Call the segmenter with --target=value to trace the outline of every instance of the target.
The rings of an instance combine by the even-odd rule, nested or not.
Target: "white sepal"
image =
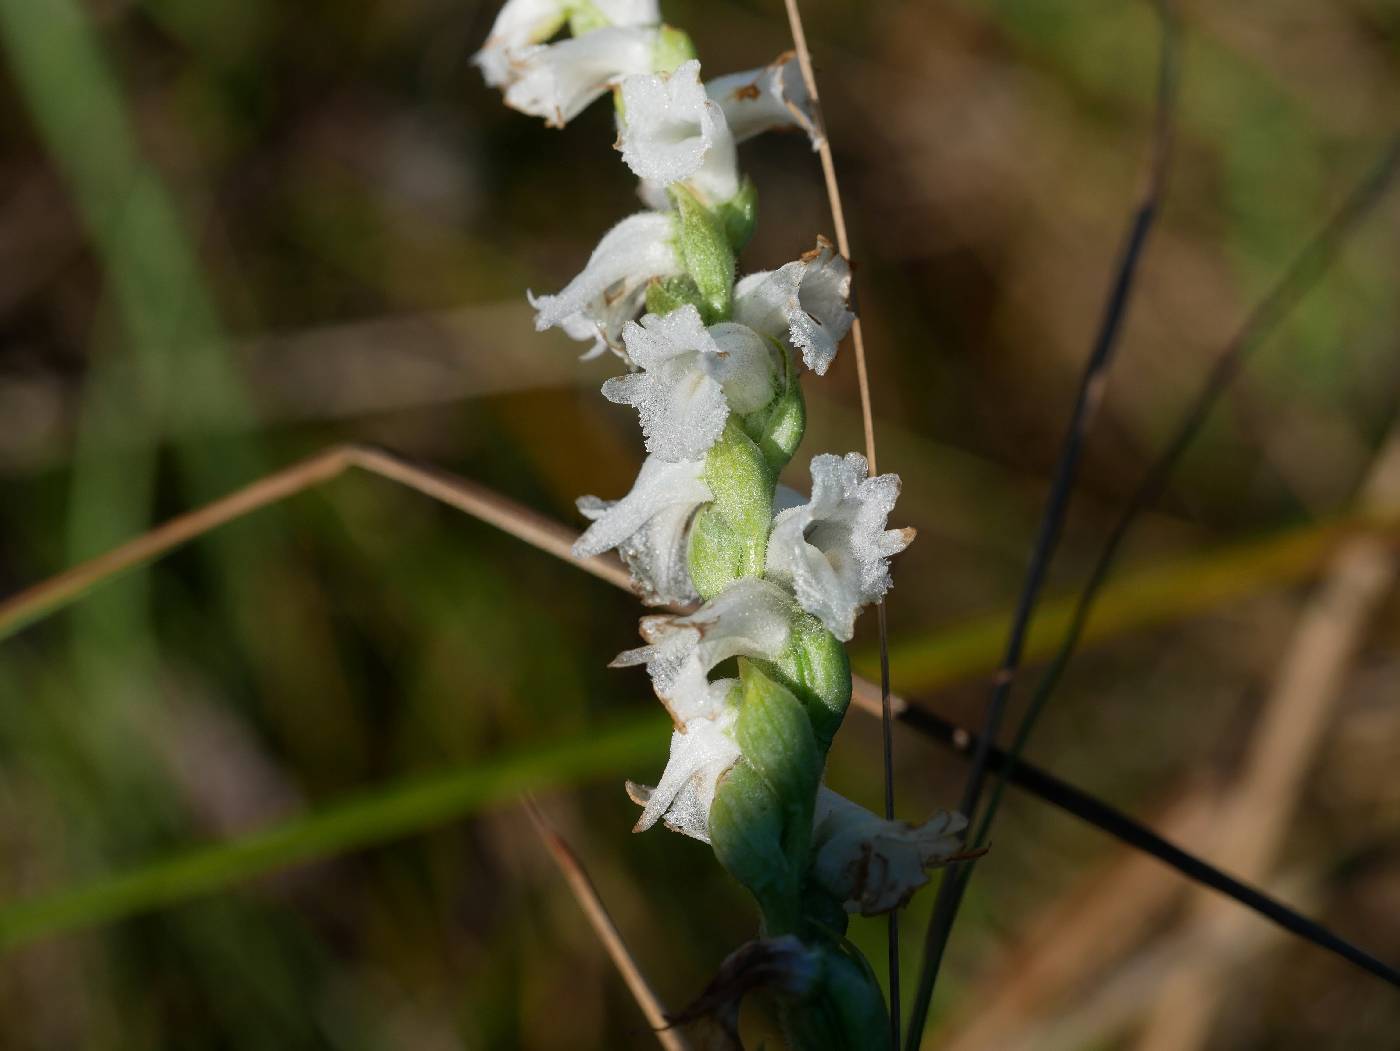
[[[507,52],[504,83],[506,105],[528,114],[544,118],[549,126],[562,127],[598,98],[630,76],[652,70],[658,30],[653,27],[611,26],[550,45],[534,45]]]
[[[795,52],[788,51],[767,66],[714,79],[705,84],[707,93],[722,109],[735,142],[743,142],[767,130],[796,127],[806,132],[811,139],[813,150],[818,149],[824,140],[816,119]]]
[[[741,324],[725,322],[706,329],[695,306],[687,304],[665,315],[645,315],[639,323],[626,323],[622,336],[629,358],[639,371],[605,381],[601,392],[611,401],[636,407],[650,453],[670,462],[701,459],[721,433],[731,410],[747,414],[767,404],[776,393],[777,367],[772,351],[759,335]]]
[[[574,339],[595,341],[587,356],[592,357],[610,347],[622,355],[622,327],[641,311],[650,280],[677,276],[683,269],[675,247],[676,230],[673,215],[657,212],[641,212],[623,219],[603,236],[584,269],[560,293],[536,297],[529,292],[529,302],[536,309],[535,328],[540,331],[559,326]]]
[[[735,655],[774,660],[786,646],[791,629],[792,599],[784,590],[766,581],[751,577],[740,579],[689,615],[654,615],[641,619],[640,632],[649,645],[620,653],[610,666],[623,667],[645,664],[657,695],[680,728],[694,720],[712,715],[722,707],[731,682],[709,683],[708,674],[719,663]]]
[[[822,453],[811,460],[812,494],[807,503],[781,512],[775,518],[767,550],[767,575],[791,586],[801,607],[819,619],[839,640],[848,641],[853,635],[855,618],[861,606],[878,601],[890,587],[888,558],[904,549],[914,538],[914,529],[886,530],[886,521],[901,488],[898,475],[888,474],[869,479],[865,457],[853,452],[843,457]]]
[[[850,330],[854,317],[849,305],[851,274],[849,263],[824,238],[819,238],[816,248],[775,271],[751,274],[740,280],[735,287],[734,316],[736,320],[771,338],[785,341],[800,351],[807,366],[819,375],[824,374],[836,355],[838,345]]]
[[[627,782],[627,791],[633,801],[643,806],[643,812],[634,828],[637,833],[648,829],[659,819],[670,829],[704,842],[709,843],[708,821],[718,781],[739,759],[741,751],[731,735],[739,709],[724,702],[711,716],[697,718],[673,733],[667,765],[655,788]],[[716,685],[727,693],[737,680],[724,680]]]
[[[967,825],[960,813],[939,812],[917,827],[902,821],[888,821],[823,786],[818,791],[814,816],[812,873],[817,883],[845,904],[847,910],[869,916],[885,913],[904,904],[929,878],[926,870],[945,862],[960,849],[959,834]]]
[[[738,192],[739,181],[734,143],[719,105],[709,99],[699,79],[700,63],[690,59],[670,74],[658,73],[629,77],[620,85],[623,103],[619,126],[619,145],[625,162],[647,187],[662,187],[685,180],[710,204],[728,200]],[[656,200],[653,189],[647,189],[645,199]]]
[[[687,564],[688,527],[696,509],[713,498],[703,479],[704,465],[702,461],[670,463],[650,455],[643,463],[631,491],[619,501],[604,501],[588,495],[577,502],[580,511],[594,522],[573,546],[574,557],[587,558],[617,547],[648,605],[689,604],[696,599]]]

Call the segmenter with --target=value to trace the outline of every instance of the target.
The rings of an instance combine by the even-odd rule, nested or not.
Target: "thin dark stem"
[[[1076,652],[1085,625],[1130,530],[1140,516],[1159,501],[1176,466],[1250,354],[1272,333],[1297,303],[1320,278],[1349,235],[1381,199],[1400,166],[1400,133],[1391,139],[1382,154],[1312,241],[1302,250],[1269,294],[1258,304],[1219,355],[1168,446],[1150,466],[1117,519],[1079,597],[1064,636],[1048,668],[1040,678],[1009,750],[1013,770],[1038,720]],[[983,843],[998,809],[1007,775],[1004,771],[994,788],[972,843]]]
[[[1185,851],[1120,810],[1032,764],[1018,760],[1008,752],[992,746],[986,749],[988,767],[1036,798],[1074,816],[1124,844],[1149,855],[1189,879],[1222,894],[1304,940],[1333,953],[1394,986],[1400,987],[1400,971],[1252,886],[1229,875],[1200,858]],[[963,756],[974,754],[982,743],[972,734],[926,709],[910,704],[896,718],[913,730]]]
[[[1154,4],[1161,20],[1162,36],[1152,150],[1146,181],[1124,242],[1096,337],[1083,371],[1074,409],[1062,444],[1024,583],[1017,604],[1002,662],[994,678],[990,703],[959,808],[972,821],[986,781],[989,750],[999,733],[1022,654],[1028,630],[1059,540],[1088,434],[1100,406],[1139,263],[1159,209],[1169,163],[1176,82],[1176,19],[1166,0]],[[908,1047],[913,1051],[921,1040],[940,965],[972,866],[972,861],[950,867],[941,883],[926,936],[919,983],[908,1030]]]

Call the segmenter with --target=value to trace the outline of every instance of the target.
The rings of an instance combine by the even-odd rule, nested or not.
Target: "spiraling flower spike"
[[[742,414],[756,411],[770,402],[776,392],[777,371],[772,352],[759,335],[741,324],[721,323],[706,329],[695,306],[687,304],[663,316],[646,315],[640,323],[628,323],[622,331],[629,358],[641,371],[607,380],[602,387],[603,396],[616,403],[633,405],[638,411],[649,452],[670,462],[701,459],[718,438],[731,410]]]
[[[960,848],[959,834],[968,824],[960,813],[939,812],[917,828],[905,822],[886,820],[822,786],[816,800],[813,836],[814,857],[812,871],[816,882],[849,909],[870,917],[902,906],[928,879],[927,870],[948,861]]]
[[[622,220],[604,235],[583,270],[560,293],[536,297],[530,292],[527,299],[536,311],[535,327],[539,331],[561,326],[570,337],[583,341],[594,340],[594,345],[584,357],[594,357],[609,348],[624,356],[621,330],[640,313],[650,281],[679,275],[683,269],[675,247],[676,228],[673,215],[645,211]]]
[[[849,305],[851,276],[850,265],[826,239],[819,238],[817,246],[798,260],[771,272],[761,272],[746,276],[735,286],[734,319],[774,339],[783,340],[801,352],[805,364],[819,375],[824,374],[836,355],[838,345],[850,330],[854,317]]]
[[[792,598],[778,586],[753,577],[741,579],[688,616],[658,615],[643,618],[640,631],[649,645],[621,653],[610,665],[621,668],[645,663],[656,693],[679,728],[719,710],[728,692],[729,680],[711,684],[707,675],[718,663],[735,656],[776,659],[791,637]]]
[[[589,495],[578,500],[579,510],[594,522],[572,547],[574,556],[585,559],[617,547],[648,605],[686,604],[697,599],[691,580],[687,560],[688,527],[695,510],[713,497],[703,479],[703,461],[670,463],[652,455],[645,460],[632,490],[619,501],[603,501]]]
[[[544,118],[548,126],[562,127],[591,103],[632,75],[651,72],[658,31],[651,27],[623,27],[611,26],[551,45],[536,45],[510,52],[504,83],[506,104],[525,113]]]
[[[814,151],[824,142],[794,51],[788,51],[765,67],[715,78],[705,85],[708,96],[720,105],[735,141],[743,142],[765,131],[796,127],[809,134]]]
[[[630,798],[645,809],[634,827],[635,832],[645,831],[661,820],[670,829],[706,843],[710,842],[708,823],[718,781],[740,758],[740,749],[732,735],[738,709],[727,704],[711,717],[696,718],[673,733],[668,762],[655,788],[628,782],[626,787]],[[735,680],[723,680],[726,690]]]
[[[886,530],[885,525],[901,487],[897,475],[883,475],[869,479],[866,459],[855,452],[843,457],[821,453],[811,461],[812,493],[808,503],[778,513],[768,542],[767,576],[792,587],[801,607],[818,618],[839,640],[850,641],[859,607],[879,600],[891,585],[887,559],[905,548],[914,539],[914,529]]]

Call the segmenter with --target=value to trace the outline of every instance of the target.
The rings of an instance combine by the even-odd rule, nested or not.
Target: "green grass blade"
[[[650,713],[589,730],[586,734],[538,746],[469,767],[395,782],[235,840],[193,849],[130,871],[114,873],[84,885],[64,888],[0,908],[0,952],[66,932],[92,927],[223,891],[241,882],[295,865],[322,860],[451,823],[491,805],[513,800],[525,792],[561,786],[617,771],[642,759],[653,759],[665,740],[665,724],[659,715]]]

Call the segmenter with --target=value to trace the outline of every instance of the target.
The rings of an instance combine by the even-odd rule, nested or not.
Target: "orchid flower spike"
[[[704,461],[668,462],[651,455],[644,462],[632,490],[619,501],[603,501],[589,495],[578,500],[579,511],[594,522],[572,547],[575,557],[588,558],[614,548],[618,549],[645,601],[650,605],[685,604],[697,599],[687,563],[688,530],[695,511],[713,496],[703,479]]]
[[[621,85],[622,106],[619,121],[619,146],[625,163],[647,185],[662,187],[685,180],[705,204],[715,205],[735,197],[740,185],[735,144],[721,107],[709,98],[699,79],[700,62],[689,59],[672,72],[628,77]]]
[[[814,816],[812,873],[815,881],[852,911],[870,917],[903,906],[915,891],[929,881],[927,870],[947,862],[960,848],[959,834],[968,824],[961,814],[940,811],[917,828],[905,822],[886,820],[823,786],[818,791]]]
[[[807,503],[780,512],[775,518],[767,550],[767,577],[791,586],[801,607],[819,619],[840,640],[849,641],[853,634],[855,618],[861,606],[879,601],[891,585],[887,559],[907,547],[916,534],[912,528],[888,530],[884,527],[900,490],[899,477],[890,473],[869,479],[866,459],[856,452],[841,457],[826,453],[811,460],[812,494]]]
[[[593,102],[632,75],[647,73],[653,70],[659,31],[656,26],[609,26],[554,44],[529,46],[507,52],[503,85],[506,105],[525,113],[543,118],[548,126],[561,128]]]
[[[611,667],[646,665],[654,690],[678,727],[684,727],[696,718],[712,714],[721,707],[733,680],[708,681],[710,670],[729,657],[741,656],[775,660],[789,641],[793,611],[792,597],[776,585],[750,576],[738,580],[689,615],[654,615],[641,619],[640,632],[649,645],[619,653]]]
[[[687,304],[664,315],[648,315],[624,326],[623,336],[629,358],[640,370],[625,376],[611,378],[602,385],[602,394],[611,401],[637,408],[649,453],[670,462],[702,459],[721,433],[731,410],[744,415],[766,406],[777,392],[778,374],[773,348],[760,335],[740,323],[724,322],[706,328],[695,305]]]
[[[807,366],[819,375],[824,374],[836,355],[838,345],[850,330],[854,317],[849,305],[851,278],[850,264],[822,237],[816,247],[797,260],[771,272],[756,273],[741,279],[735,287],[734,316],[736,320],[775,340],[780,340],[800,351]]]
[[[794,51],[787,51],[766,67],[715,78],[706,84],[706,92],[722,109],[734,140],[741,143],[766,131],[795,127],[805,131],[811,140],[813,150],[819,149],[824,139]]]
[[[535,325],[538,332],[557,326],[578,341],[594,340],[594,345],[584,356],[591,359],[609,348],[624,356],[621,330],[641,312],[650,281],[679,275],[683,269],[675,247],[676,230],[673,215],[645,211],[622,220],[604,235],[583,270],[560,293],[536,297],[528,292],[529,303],[536,309]]]

